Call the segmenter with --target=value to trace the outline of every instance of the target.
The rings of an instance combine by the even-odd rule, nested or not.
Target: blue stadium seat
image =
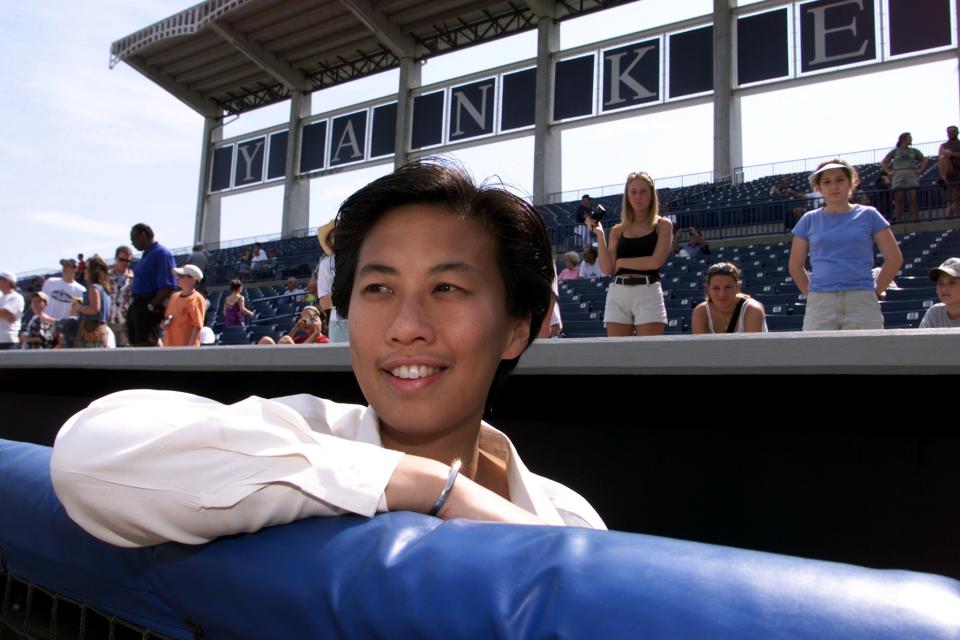
[[[802,330],[804,316],[802,314],[786,315],[774,315],[768,314],[766,317],[767,326],[769,331],[773,332],[794,331],[798,331]]]
[[[250,343],[250,340],[245,332],[241,333],[229,332],[225,332],[220,335],[219,345],[246,345]],[[230,329],[230,327],[226,327],[225,329]]]

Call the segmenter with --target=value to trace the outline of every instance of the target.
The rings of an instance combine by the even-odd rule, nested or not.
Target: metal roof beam
[[[557,4],[556,0],[525,0],[525,3],[538,18],[554,18],[556,15]]]
[[[123,59],[129,65],[193,109],[205,117],[222,117],[223,108],[216,102],[189,88],[189,86],[178,82],[170,76],[162,73],[136,56],[129,56]]]
[[[214,22],[209,26],[212,30],[237,49],[267,73],[290,90],[307,90],[309,83],[306,75],[301,71],[293,67],[231,27],[227,24],[222,22]]]
[[[357,17],[366,27],[372,31],[380,42],[399,58],[417,58],[422,51],[413,38],[389,22],[383,13],[373,8],[368,0],[340,0],[341,4]]]

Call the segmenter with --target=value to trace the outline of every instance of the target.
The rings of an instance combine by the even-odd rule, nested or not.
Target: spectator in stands
[[[238,263],[238,276],[242,279],[250,274],[252,269],[252,256],[250,251],[248,248],[244,248],[241,252]]]
[[[781,179],[770,187],[769,194],[772,198],[787,197],[797,200],[806,199],[807,195],[803,192],[799,191],[793,189],[790,176],[782,176]],[[784,217],[786,230],[791,230],[796,223],[806,211],[805,203],[796,202],[785,205]]]
[[[764,307],[760,302],[741,292],[741,273],[737,266],[729,262],[720,262],[708,267],[705,285],[705,301],[696,306],[692,315],[691,326],[692,334],[767,332]]]
[[[589,194],[584,194],[581,199],[581,202],[575,211],[575,219],[576,223],[575,230],[575,234],[584,248],[592,245],[592,235],[590,230],[586,224],[586,219],[591,216],[594,210],[592,206],[591,197]]]
[[[336,230],[334,221],[330,221],[318,229],[317,236],[325,255],[319,261],[315,280],[312,281],[319,308],[325,312],[329,312],[328,327],[328,333],[331,343],[344,343],[349,342],[349,326],[346,319],[340,317],[337,310],[334,306],[332,297],[333,285],[336,273],[336,266],[334,252]]]
[[[825,205],[804,215],[793,230],[794,237],[789,262],[789,271],[801,293],[808,297],[803,325],[803,331],[866,329],[883,329],[883,319],[878,298],[882,295],[902,264],[903,258],[889,225],[876,209],[858,204],[851,205],[849,200],[859,181],[857,171],[845,160],[835,159],[821,163],[809,177],[810,184],[824,197]],[[878,246],[885,260],[875,282],[871,272],[874,261],[873,243]],[[805,265],[808,255],[813,273],[806,272]]]
[[[230,294],[226,297],[223,307],[224,326],[245,326],[244,317],[254,317],[255,313],[245,307],[245,300],[242,294],[243,288],[242,280],[235,279],[230,282]]]
[[[268,256],[266,252],[262,249],[262,245],[259,243],[254,243],[252,250],[251,263],[255,263],[268,260]]]
[[[298,279],[292,275],[286,281],[286,289],[284,293],[289,296],[286,300],[290,302],[300,302],[305,294],[307,293],[307,290],[300,286]]]
[[[948,193],[948,204],[947,213],[948,217],[960,215],[960,141],[958,137],[960,130],[957,126],[949,126],[946,131],[948,137],[947,141],[941,144],[938,151],[938,178],[937,183]]]
[[[889,175],[881,170],[872,186],[872,194],[873,206],[878,209],[885,218],[889,221],[895,219],[891,213],[892,207],[892,202],[890,190],[891,184]]]
[[[912,142],[912,135],[908,132],[900,134],[895,148],[886,155],[881,162],[881,170],[891,175],[891,183],[895,201],[895,216],[897,221],[904,222],[905,218],[903,214],[905,194],[909,196],[912,218],[913,222],[917,220],[919,215],[917,192],[919,185],[919,179],[926,167],[928,162],[924,154],[911,146]]]
[[[50,349],[54,347],[56,342],[55,331],[56,320],[44,312],[48,303],[48,296],[42,292],[34,292],[31,297],[31,308],[34,314],[20,335],[20,342],[23,349]]]
[[[77,266],[76,277],[77,281],[84,285],[87,285],[86,278],[86,262],[84,258],[84,254],[78,252],[77,259]]]
[[[131,346],[158,347],[161,336],[161,325],[165,317],[164,307],[176,284],[173,273],[176,264],[172,255],[168,249],[155,240],[153,231],[147,224],[139,223],[131,228],[131,241],[135,248],[143,252],[142,257],[135,270],[132,288],[132,299],[127,314],[127,329]]]
[[[937,283],[937,293],[941,303],[930,306],[920,324],[920,328],[960,328],[960,258],[952,257],[943,262],[940,266],[931,270],[929,274],[930,279]]]
[[[132,259],[132,249],[125,245],[120,245],[115,252],[115,262],[110,274],[110,281],[112,293],[110,315],[108,325],[114,334],[117,346],[124,347],[129,345],[126,326],[127,314],[131,301],[133,277],[133,272],[130,266]]]
[[[879,267],[874,267],[871,271],[871,275],[875,283],[881,272],[883,268]],[[895,280],[891,280],[886,289],[887,291],[892,290],[898,290],[902,288],[897,284]],[[880,299],[885,299],[885,292],[880,296]]]
[[[231,406],[179,393],[138,390],[102,397],[59,432],[51,463],[53,485],[69,516],[93,535],[116,545],[141,546],[172,540],[190,544],[313,516],[409,510],[447,518],[605,528],[600,518],[583,498],[559,484],[529,473],[507,436],[481,421],[490,395],[532,341],[549,305],[553,269],[549,237],[541,217],[529,203],[502,189],[475,187],[461,168],[417,161],[371,183],[347,199],[340,208],[336,244],[338,263],[333,295],[336,308],[352,321],[350,351],[353,369],[370,410],[302,395],[270,400],[253,397]],[[131,430],[128,418],[133,411],[146,417]]]
[[[205,298],[195,289],[203,279],[203,273],[197,266],[188,264],[181,268],[173,269],[180,291],[170,296],[165,311],[163,347],[200,346],[200,331],[204,324],[205,307]]]
[[[615,276],[608,290],[604,316],[609,337],[661,335],[665,329],[667,318],[660,281],[660,270],[670,253],[674,227],[669,220],[658,215],[659,205],[653,178],[645,172],[634,172],[627,175],[621,212],[621,223],[613,226],[608,247],[601,222],[587,217],[588,224],[596,234],[601,270]]]
[[[17,277],[10,271],[0,271],[0,350],[7,350],[12,349],[19,344],[20,327],[25,305],[23,297],[16,289]]]
[[[48,296],[49,302],[47,309],[47,314],[57,320],[62,320],[69,317],[74,300],[82,297],[85,291],[85,287],[75,281],[77,263],[72,257],[60,260],[62,271],[62,277],[50,277],[43,283],[42,291]]]
[[[769,196],[788,196],[794,198],[805,198],[806,196],[804,192],[799,191],[792,189],[792,182],[790,176],[783,176],[778,182],[773,184],[769,191]]]
[[[603,273],[600,267],[597,250],[594,246],[590,246],[584,249],[583,255],[583,259],[580,264],[579,278],[594,278],[603,277]]]
[[[209,263],[210,256],[204,249],[203,244],[199,243],[193,246],[193,251],[187,259],[185,264],[197,266],[201,272],[205,272]]]
[[[671,247],[672,252],[680,257],[693,257],[701,255],[708,255],[711,253],[709,244],[694,226],[687,229],[678,229],[674,235]],[[687,233],[688,237],[687,242],[681,247],[679,240],[682,233]]]
[[[577,279],[580,277],[579,266],[581,260],[579,254],[575,251],[569,251],[563,255],[564,268],[558,276],[559,281]]]
[[[555,274],[551,286],[551,298],[548,312],[544,316],[537,337],[538,339],[559,338],[563,327],[561,314],[558,303],[559,293],[558,279]],[[554,265],[554,274],[556,273]]]
[[[87,271],[87,288],[81,301],[77,303],[74,315],[78,316],[78,325],[75,347],[80,348],[106,348],[110,343],[110,331],[107,325],[109,320],[111,307],[109,266],[98,255],[94,255],[88,262]]]
[[[258,341],[258,345],[289,344],[321,344],[328,343],[329,339],[323,332],[323,323],[320,309],[308,304],[301,312],[301,316],[288,333],[275,342],[271,337],[265,335]]]

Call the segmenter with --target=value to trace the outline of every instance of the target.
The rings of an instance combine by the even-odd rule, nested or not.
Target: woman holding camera
[[[659,215],[659,204],[653,178],[645,172],[632,172],[627,176],[621,212],[621,222],[612,227],[608,246],[602,225],[598,220],[588,218],[587,223],[597,237],[600,264],[604,273],[615,275],[608,289],[604,317],[609,337],[662,335],[668,320],[664,304],[659,271],[670,253],[673,235],[673,226],[670,220]]]

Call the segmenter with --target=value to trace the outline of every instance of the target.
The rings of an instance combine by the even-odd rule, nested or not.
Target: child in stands
[[[203,273],[196,265],[188,264],[181,268],[173,268],[180,290],[169,297],[165,312],[163,346],[168,347],[200,346],[200,331],[203,326],[206,306],[205,299],[196,289],[197,284],[203,279]]]
[[[938,267],[930,271],[930,279],[937,283],[937,293],[941,303],[930,306],[920,324],[920,328],[960,328],[960,258],[952,256]]]

